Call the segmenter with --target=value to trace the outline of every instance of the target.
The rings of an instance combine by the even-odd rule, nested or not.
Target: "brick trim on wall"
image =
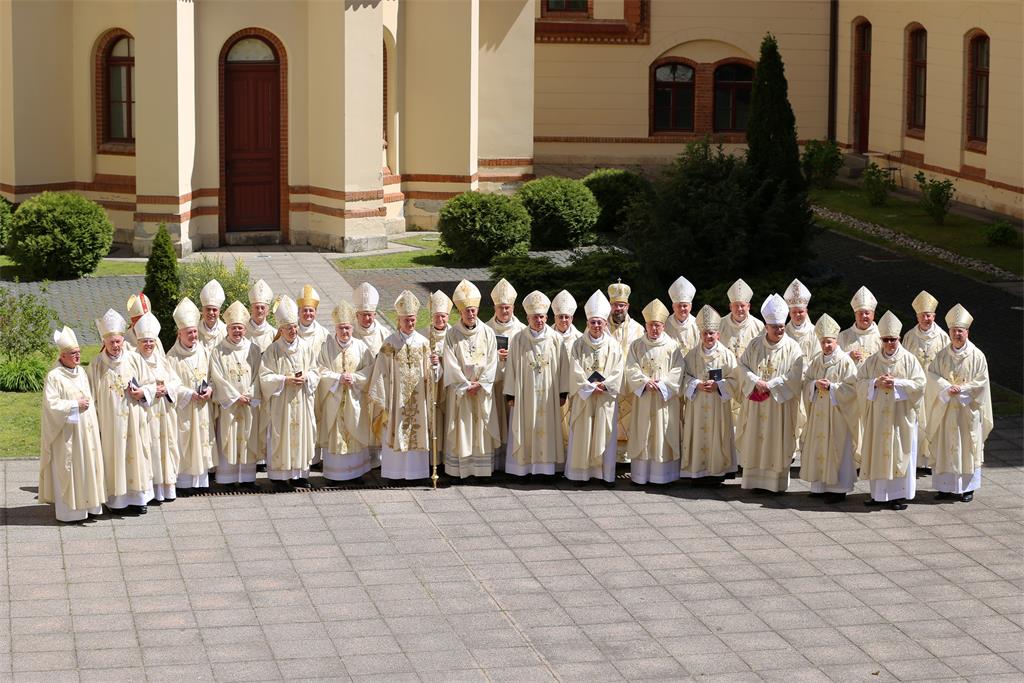
[[[674,133],[659,133],[644,137],[571,136],[534,136],[534,143],[587,143],[610,144],[678,144],[696,141],[709,137],[712,143],[737,144],[746,144],[746,133],[712,133],[700,132]]]
[[[622,0],[623,4],[623,20],[596,19],[592,18],[592,2],[589,6],[589,16],[558,16],[562,13],[539,17],[535,21],[535,43],[591,43],[604,44],[645,45],[650,44],[650,0]]]
[[[132,34],[123,28],[117,27],[106,30],[96,41],[93,56],[93,66],[94,128],[95,135],[94,147],[97,154],[105,154],[125,156],[135,156],[135,143],[117,142],[106,142],[106,125],[108,113],[107,80],[105,72],[106,56],[112,45],[122,38],[133,38]]]
[[[248,27],[235,32],[223,43],[218,60],[218,111],[219,165],[219,187],[218,204],[223,209],[219,212],[218,229],[219,244],[224,244],[226,237],[226,217],[225,120],[225,67],[227,54],[233,45],[243,38],[252,37],[261,38],[270,44],[278,59],[279,89],[279,115],[280,119],[279,132],[280,157],[279,170],[279,223],[281,242],[287,244],[289,240],[289,226],[290,212],[288,174],[288,66],[287,52],[281,40],[271,32],[259,27]]]

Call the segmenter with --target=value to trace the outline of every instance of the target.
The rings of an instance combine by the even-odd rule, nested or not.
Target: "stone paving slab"
[[[838,508],[820,505],[797,479],[785,496],[754,496],[733,482],[718,490],[633,486],[622,476],[610,490],[599,484],[579,489],[558,480],[524,484],[504,478],[476,485],[353,489],[284,494],[199,496],[156,507],[145,517],[103,517],[84,526],[55,525],[51,509],[34,502],[38,462],[12,459],[0,463],[0,680],[272,680],[293,679],[449,681],[737,680],[766,681],[1020,680],[1024,672],[1024,575],[1021,494],[1024,489],[1021,419],[1000,419],[987,447],[983,486],[971,504],[936,502],[923,476],[918,497],[905,513],[863,507],[864,487]]]

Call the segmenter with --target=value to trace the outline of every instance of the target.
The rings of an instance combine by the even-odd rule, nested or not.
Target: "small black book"
[[[606,379],[601,373],[595,370],[588,378],[588,382],[596,384],[597,383],[602,382]]]
[[[708,379],[716,382],[721,381],[723,377],[722,369],[718,368],[713,369],[708,369]]]
[[[509,340],[507,336],[501,335],[496,335],[497,350],[507,350],[508,348]]]
[[[139,389],[139,385],[136,378],[132,377],[128,384],[128,389],[133,390]]]
[[[201,395],[205,393],[210,386],[207,380],[205,378],[198,386],[196,392]]]

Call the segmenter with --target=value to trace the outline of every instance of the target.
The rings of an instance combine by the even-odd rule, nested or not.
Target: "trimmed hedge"
[[[469,265],[485,265],[498,255],[525,255],[529,249],[530,231],[530,216],[524,207],[516,198],[500,194],[472,192],[466,192],[449,200],[440,211],[438,225],[441,249],[459,263]]]
[[[10,203],[5,199],[0,196],[0,254],[4,254],[5,252],[10,230],[10,222],[12,218],[12,211]]]
[[[654,194],[651,182],[639,174],[623,169],[606,168],[595,170],[581,180],[592,192],[600,208],[600,213],[593,229],[600,234],[611,235],[619,231],[629,214],[633,202],[650,202]]]
[[[113,240],[114,229],[103,208],[78,194],[67,192],[44,192],[20,204],[12,219],[7,251],[11,258],[33,276],[51,279],[73,279],[92,273],[110,250]]]
[[[593,229],[601,212],[600,206],[590,189],[580,181],[550,176],[527,182],[515,193],[529,214],[531,221],[531,248],[535,250],[545,250],[571,248],[588,245],[595,241]]]

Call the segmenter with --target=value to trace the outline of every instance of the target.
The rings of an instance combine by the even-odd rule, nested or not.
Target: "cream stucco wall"
[[[534,113],[534,23],[533,0],[480,0],[479,156],[483,159],[531,158],[533,154]]]

